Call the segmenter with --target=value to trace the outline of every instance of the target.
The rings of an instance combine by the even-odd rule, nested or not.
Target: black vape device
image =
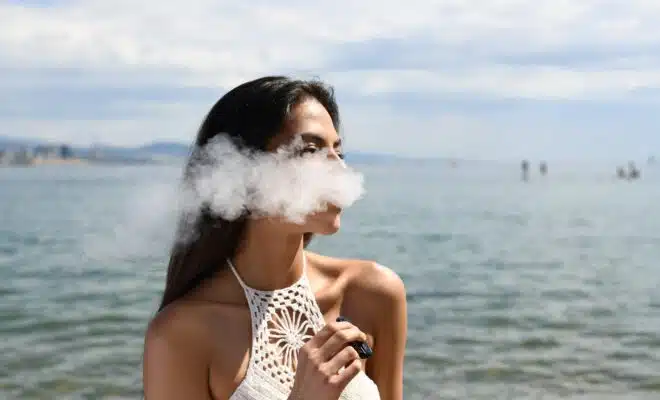
[[[358,352],[360,359],[366,359],[372,356],[373,352],[372,350],[366,342],[356,341],[349,344]],[[350,322],[349,320],[341,316],[336,319],[337,322]]]

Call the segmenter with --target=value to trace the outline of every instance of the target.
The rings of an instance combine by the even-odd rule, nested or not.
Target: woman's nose
[[[328,152],[328,159],[335,161],[337,161],[344,167],[346,167],[346,165],[344,161],[336,150],[333,149]]]

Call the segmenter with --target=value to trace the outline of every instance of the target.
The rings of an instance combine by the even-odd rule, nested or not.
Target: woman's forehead
[[[309,99],[298,104],[291,109],[290,117],[285,123],[281,132],[273,138],[269,147],[276,148],[283,144],[291,142],[294,138],[301,137],[306,142],[310,141],[315,142],[320,145],[322,141],[324,145],[335,145],[340,139],[330,115],[323,105],[314,99]]]

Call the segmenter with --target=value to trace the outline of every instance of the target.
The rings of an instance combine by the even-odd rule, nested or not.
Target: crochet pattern
[[[228,261],[229,266],[244,290],[251,313],[252,329],[252,344],[249,362],[245,377],[229,400],[286,400],[292,389],[294,382],[298,350],[322,328],[326,322],[317,304],[306,274],[306,265],[300,280],[287,288],[270,291],[264,291],[251,288],[243,282],[232,263]],[[347,400],[379,400],[378,388],[364,373],[360,373],[346,387],[340,398]]]

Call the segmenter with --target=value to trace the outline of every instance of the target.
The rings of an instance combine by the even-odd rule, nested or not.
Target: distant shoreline
[[[12,162],[0,163],[0,167],[37,167],[41,166],[62,165],[87,165],[91,164],[89,160],[78,158],[63,159],[53,158],[36,158],[28,161],[20,162]]]
[[[78,158],[71,159],[36,159],[32,161],[33,162],[27,165],[28,166],[54,165],[79,165],[90,164],[89,160],[82,159]]]
[[[23,168],[34,167],[59,166],[105,166],[109,165],[126,166],[132,166],[163,165],[174,164],[173,160],[128,160],[96,159],[73,158],[71,159],[36,159],[25,162],[18,162],[0,163],[0,168],[7,167]]]

